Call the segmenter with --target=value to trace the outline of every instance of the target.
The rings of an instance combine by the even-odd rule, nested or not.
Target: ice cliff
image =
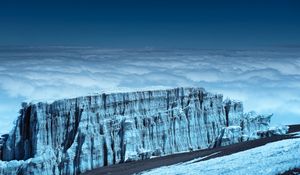
[[[2,148],[3,148],[3,146],[7,139],[8,138],[8,134],[2,135],[0,136],[0,158],[2,157]],[[1,159],[0,160],[1,160]]]
[[[3,143],[0,164],[0,175],[51,174],[77,174],[94,168],[131,161],[181,152],[207,148],[211,146],[219,146],[260,137],[258,131],[268,131],[269,121],[268,117],[247,116],[243,114],[243,103],[227,100],[223,101],[223,95],[207,93],[203,88],[175,88],[177,89],[105,94],[56,101],[50,104],[45,103],[29,104],[24,103],[15,126]]]
[[[239,119],[240,125],[232,125],[227,127],[223,127],[219,135],[219,136],[216,137],[214,142],[212,143],[210,147],[224,146],[240,142],[251,140],[268,137],[276,135],[286,134],[288,131],[288,126],[281,125],[271,127],[270,125],[270,121],[273,114],[271,115],[260,115],[252,111],[253,112],[246,113]]]

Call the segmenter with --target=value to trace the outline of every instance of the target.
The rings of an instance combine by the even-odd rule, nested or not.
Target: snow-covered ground
[[[230,155],[199,162],[193,161],[186,162],[173,165],[169,166],[165,166],[141,173],[143,175],[155,175],[159,174],[170,175],[202,175],[200,174],[211,175],[221,174],[224,175],[242,175],[240,174],[255,175],[261,174],[268,175],[273,175],[282,173],[289,170],[300,166],[300,139],[297,138],[270,143],[266,145]]]

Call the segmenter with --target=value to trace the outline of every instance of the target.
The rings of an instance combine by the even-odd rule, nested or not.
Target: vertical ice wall
[[[14,128],[10,134],[4,146],[0,163],[0,174],[28,173],[37,174],[44,172],[51,174],[73,174],[99,167],[128,161],[144,159],[153,156],[160,156],[184,151],[208,148],[220,134],[223,128],[230,125],[240,125],[243,117],[243,107],[241,102],[227,101],[223,102],[222,95],[211,94],[200,88],[177,88],[175,89],[124,93],[104,94],[57,101],[51,104],[42,103],[34,104],[23,104],[23,108]]]

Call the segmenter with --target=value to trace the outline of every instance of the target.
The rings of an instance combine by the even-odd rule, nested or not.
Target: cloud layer
[[[56,99],[66,98],[104,92],[131,91],[145,89],[156,89],[183,86],[200,86],[211,92],[221,93],[225,96],[243,101],[246,111],[253,110],[264,113],[274,113],[274,122],[279,123],[300,123],[300,52],[292,49],[244,50],[170,50],[148,49],[135,50],[84,48],[50,47],[44,48],[27,48],[2,48],[0,54],[0,99],[0,119],[0,132],[6,132],[11,126],[12,121],[16,118],[21,101],[52,101]]]

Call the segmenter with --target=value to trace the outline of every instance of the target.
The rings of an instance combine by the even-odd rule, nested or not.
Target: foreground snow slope
[[[268,175],[273,175],[282,173],[286,171],[300,166],[300,139],[299,138],[295,139],[292,139],[280,141],[268,144],[260,147],[226,156],[199,162],[193,161],[163,167],[144,172],[140,174],[145,175],[154,175],[158,174],[173,175],[181,175],[185,174],[192,175],[200,175],[198,174],[213,175],[219,174],[226,175],[242,175],[240,174],[255,175],[261,174]]]

